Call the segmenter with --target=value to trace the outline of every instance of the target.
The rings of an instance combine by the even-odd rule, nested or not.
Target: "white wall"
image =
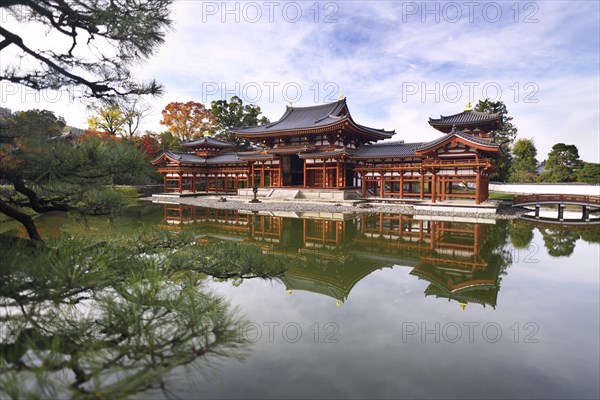
[[[580,184],[554,184],[516,183],[512,184],[504,183],[493,183],[491,182],[489,186],[489,191],[520,194],[568,194],[591,195],[600,195],[600,185]]]

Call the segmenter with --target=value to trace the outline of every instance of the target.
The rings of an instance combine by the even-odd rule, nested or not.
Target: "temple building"
[[[502,156],[499,145],[492,141],[490,133],[502,125],[500,115],[473,111],[469,104],[462,113],[428,120],[430,125],[445,135],[430,142],[408,143],[401,141],[388,141],[396,132],[368,127],[353,121],[345,98],[336,102],[307,107],[287,107],[280,120],[264,125],[236,128],[231,130],[237,137],[249,140],[255,145],[255,151],[233,152],[233,144],[210,138],[204,138],[181,144],[192,152],[178,152],[166,151],[153,161],[164,178],[164,191],[200,193],[234,193],[240,189],[256,186],[260,188],[292,188],[345,191],[364,198],[371,197],[437,201],[459,198],[472,199],[478,204],[488,199],[489,174],[493,169],[492,160]]]
[[[247,187],[250,180],[247,163],[239,159],[234,151],[234,144],[207,137],[183,143],[182,147],[192,150],[192,152],[177,152],[165,150],[151,163],[158,167],[157,171],[164,176],[164,192],[174,191],[181,193],[185,191],[193,193],[207,193],[211,192],[226,193],[237,193],[238,188]]]

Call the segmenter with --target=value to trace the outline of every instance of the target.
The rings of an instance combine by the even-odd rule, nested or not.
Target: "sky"
[[[431,118],[462,112],[467,102],[487,98],[504,101],[518,131],[518,138],[532,138],[537,146],[539,160],[544,160],[554,143],[576,144],[582,160],[600,163],[600,1],[458,1],[454,2],[420,1],[227,1],[206,2],[176,0],[173,7],[174,30],[167,35],[165,42],[147,62],[134,68],[134,76],[143,80],[156,79],[165,85],[165,96],[148,100],[153,106],[152,114],[143,122],[142,130],[163,131],[160,111],[171,101],[205,103],[238,95],[246,103],[258,104],[271,121],[278,120],[291,100],[293,106],[306,106],[335,101],[342,95],[346,97],[352,116],[359,124],[396,131],[392,140],[415,142],[433,140],[441,135],[426,122]],[[84,103],[64,93],[39,92],[2,81],[0,85],[0,104],[15,111],[37,108],[50,110],[65,118],[69,125],[86,128],[89,114]],[[19,24],[3,13],[1,22],[21,35],[30,46],[41,49],[52,43],[52,35],[33,25]],[[9,46],[0,55],[0,67],[18,62]]]

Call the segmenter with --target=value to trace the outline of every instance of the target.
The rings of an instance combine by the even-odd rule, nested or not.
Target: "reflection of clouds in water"
[[[558,209],[550,210],[544,209],[540,209],[539,216],[543,218],[552,218],[556,219],[558,216]],[[562,216],[566,219],[581,219],[582,215],[581,211],[578,212],[565,210]],[[535,217],[535,212],[530,212],[525,214],[523,214],[528,216]]]

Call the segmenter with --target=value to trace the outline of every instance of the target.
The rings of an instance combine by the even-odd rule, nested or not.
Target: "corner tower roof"
[[[447,133],[451,132],[453,126],[455,126],[457,130],[474,129],[478,128],[487,133],[502,126],[501,116],[498,114],[475,111],[468,106],[463,112],[448,116],[441,116],[437,119],[429,118],[429,124],[436,129],[442,132]]]

